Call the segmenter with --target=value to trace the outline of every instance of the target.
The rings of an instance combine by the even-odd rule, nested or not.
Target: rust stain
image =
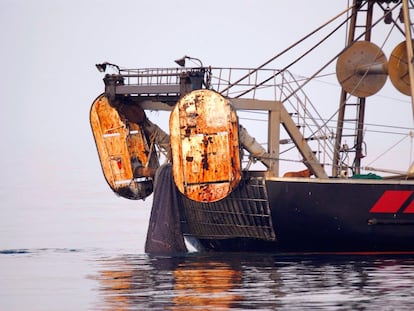
[[[230,103],[218,93],[208,90],[197,90],[185,95],[177,104],[170,117],[170,128],[173,163],[173,176],[178,189],[189,198],[197,201],[206,202],[216,201],[225,197],[236,187],[241,177],[238,138],[238,127],[237,116]]]
[[[116,109],[110,105],[107,97],[102,95],[95,100],[91,108],[90,115],[90,121],[102,168],[105,178],[112,189],[119,194],[123,193],[124,189],[136,186],[131,182],[134,177],[134,172],[137,165],[148,163],[149,159],[148,144],[139,124],[130,122],[120,115]],[[137,194],[137,198],[141,195]]]

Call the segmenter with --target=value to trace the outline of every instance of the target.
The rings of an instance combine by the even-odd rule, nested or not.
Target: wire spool
[[[371,42],[365,41],[357,41],[342,53],[338,58],[336,68],[337,78],[343,89],[350,94],[359,97],[368,97],[378,92],[385,84],[387,77],[387,58],[380,48]]]
[[[407,52],[406,41],[403,41],[395,47],[391,54],[389,62],[389,75],[392,83],[397,90],[404,94],[409,96],[411,95],[409,73],[407,57]]]

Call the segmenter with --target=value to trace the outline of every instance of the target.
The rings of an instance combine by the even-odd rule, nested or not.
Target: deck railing
[[[314,106],[302,87],[307,78],[293,75],[291,72],[274,69],[234,68],[217,67],[198,67],[194,68],[153,68],[131,69],[121,69],[120,74],[123,79],[123,85],[118,87],[119,94],[125,94],[160,97],[165,96],[173,98],[179,97],[181,78],[196,76],[203,79],[201,87],[211,89],[229,98],[240,98],[281,101],[291,114],[302,134],[312,146],[321,162],[327,163],[332,161],[334,133],[322,122],[323,118]]]

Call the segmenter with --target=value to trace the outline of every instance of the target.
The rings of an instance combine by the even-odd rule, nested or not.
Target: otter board
[[[144,199],[152,193],[153,187],[152,178],[144,176],[139,176],[133,173],[142,167],[146,167],[149,163],[150,158],[157,155],[153,152],[149,152],[149,147],[145,136],[140,126],[136,123],[130,122],[124,117],[119,114],[117,110],[110,105],[108,99],[105,95],[101,95],[93,102],[90,112],[90,121],[102,168],[105,178],[112,190],[120,196],[130,199]],[[151,162],[154,163],[153,158]]]
[[[224,198],[229,195],[238,184],[241,178],[241,171],[238,130],[238,122],[236,114],[230,102],[219,94],[213,91],[204,89],[194,91],[183,96],[175,106],[170,116],[170,133],[174,181],[180,192],[192,200],[200,202],[213,202]]]

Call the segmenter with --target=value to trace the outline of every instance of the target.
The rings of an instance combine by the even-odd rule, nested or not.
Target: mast
[[[403,18],[405,30],[406,42],[407,60],[410,60],[407,62],[408,68],[409,77],[410,93],[411,100],[413,115],[414,120],[414,96],[413,98],[414,81],[413,48],[411,28],[411,24],[409,10],[414,10],[413,5],[411,1],[407,0],[402,0],[402,8]],[[411,7],[410,5],[411,2]]]
[[[337,176],[351,167],[353,174],[360,174],[361,161],[364,156],[363,143],[364,118],[365,112],[366,97],[373,95],[381,89],[389,75],[391,82],[402,93],[411,97],[411,103],[414,118],[414,100],[413,96],[414,78],[412,30],[410,19],[410,10],[414,9],[413,0],[354,0],[353,8],[347,41],[347,47],[338,58],[337,67],[337,77],[342,87],[340,99],[333,162],[332,175]],[[400,29],[406,38],[393,50],[389,62],[381,49],[371,42],[371,35],[372,29],[381,19],[387,24],[396,23],[391,14],[397,6],[401,6],[399,18],[404,24],[404,30]],[[384,11],[384,16],[373,24],[373,9],[376,4]],[[340,156],[354,153],[353,163],[349,166]],[[345,132],[345,122],[348,128],[352,127],[351,123],[354,125],[352,129]],[[389,4],[394,4],[391,10]]]
[[[340,98],[340,106],[338,115],[337,128],[333,160],[334,161],[332,171],[332,176],[339,176],[342,169],[341,158],[340,160],[341,151],[348,151],[345,143],[343,143],[343,138],[346,137],[354,138],[354,148],[352,148],[355,153],[355,158],[354,165],[356,174],[360,174],[360,163],[362,156],[363,128],[366,102],[365,97],[361,96],[356,97],[356,102],[350,102],[350,93],[343,88],[342,87]],[[350,24],[347,41],[347,47],[351,46],[359,34],[355,33],[357,29],[360,29],[362,33],[365,33],[364,38],[368,43],[371,39],[371,34],[373,7],[375,1],[366,1],[363,4],[361,0],[354,0],[354,4]],[[350,134],[343,134],[344,122],[350,122],[351,120],[355,125],[355,132]],[[365,20],[364,24],[358,24],[359,20],[358,17],[364,18],[360,15],[365,15]],[[353,112],[349,110],[353,110],[354,117],[347,117]]]

